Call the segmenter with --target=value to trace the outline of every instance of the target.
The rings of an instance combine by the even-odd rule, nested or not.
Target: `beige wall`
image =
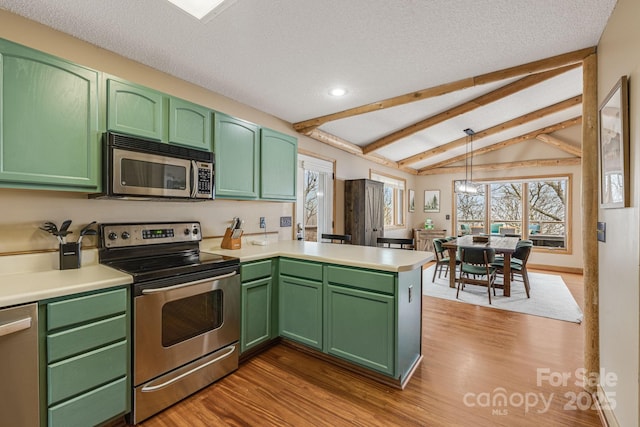
[[[599,243],[599,290],[600,362],[601,368],[616,375],[618,381],[601,384],[605,391],[611,393],[616,403],[614,412],[620,426],[639,426],[640,395],[638,382],[639,376],[640,318],[639,243],[640,222],[638,205],[640,200],[639,174],[640,168],[640,118],[638,114],[640,102],[640,30],[636,20],[640,15],[640,3],[636,0],[619,0],[598,45],[598,98],[600,103],[623,74],[629,76],[631,166],[630,171],[631,193],[631,207],[623,209],[599,209],[599,221],[606,222],[607,238],[605,243]]]

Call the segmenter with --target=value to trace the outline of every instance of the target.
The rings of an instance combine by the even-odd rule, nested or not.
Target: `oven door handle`
[[[225,279],[235,276],[238,273],[235,271],[230,273],[222,275],[204,279],[194,282],[184,283],[172,286],[159,288],[151,288],[142,290],[142,294],[155,294],[164,292],[168,292],[173,290],[187,287],[197,285],[203,283]]]
[[[144,386],[141,390],[143,392],[152,392],[161,389],[170,385],[200,370],[229,356],[234,352],[236,347],[235,345],[228,346],[227,352],[203,364],[196,367],[173,378],[163,383],[155,385],[148,385]]]

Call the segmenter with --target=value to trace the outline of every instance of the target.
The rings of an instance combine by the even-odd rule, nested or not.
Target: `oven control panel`
[[[177,222],[175,223],[109,224],[100,224],[100,239],[102,247],[109,248],[127,247],[145,245],[168,243],[193,242],[198,242],[202,240],[200,222]]]

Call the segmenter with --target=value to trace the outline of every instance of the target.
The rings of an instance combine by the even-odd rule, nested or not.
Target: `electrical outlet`
[[[262,229],[266,229],[266,224],[265,217],[260,217],[260,228]]]
[[[292,225],[292,217],[290,216],[282,216],[284,217],[280,217],[280,227],[291,227]]]

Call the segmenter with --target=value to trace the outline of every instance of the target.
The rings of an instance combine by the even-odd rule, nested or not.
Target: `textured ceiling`
[[[0,7],[229,97],[293,123],[407,93],[596,45],[615,4],[615,0],[240,0],[207,23],[201,23],[164,0],[0,0]],[[482,129],[581,93],[581,73],[578,69],[492,105],[441,124],[378,151],[394,161],[460,137],[464,128]],[[359,145],[364,145],[411,123],[493,90],[505,82],[469,89],[429,100],[325,124],[320,129]],[[334,98],[327,94],[333,86],[343,86],[349,91],[346,97]]]

